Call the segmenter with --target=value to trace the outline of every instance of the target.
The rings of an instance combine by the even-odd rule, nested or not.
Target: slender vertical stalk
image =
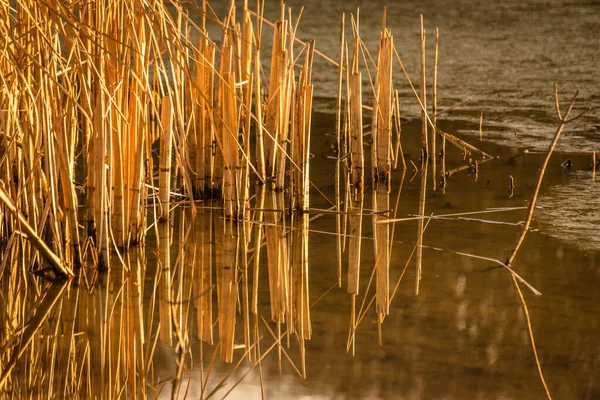
[[[337,98],[336,121],[336,153],[337,157],[335,175],[335,196],[336,224],[337,268],[338,286],[341,287],[342,283],[342,247],[341,224],[340,206],[341,202],[340,195],[340,160],[342,156],[341,130],[342,108],[342,91],[344,70],[343,72],[345,52],[344,53],[345,21],[345,14],[343,12],[340,30],[340,58],[338,72],[338,87]]]
[[[426,78],[425,47],[425,32],[423,19],[423,15],[421,13],[420,20],[420,99],[423,106],[421,112],[422,127],[421,131],[422,141],[422,145],[421,156],[423,160],[427,159],[429,154],[428,145],[427,118],[426,112],[427,108],[426,103]]]
[[[436,190],[437,176],[436,166],[437,158],[437,153],[436,148],[438,135],[437,134],[437,84],[438,64],[439,44],[439,30],[436,26],[435,49],[434,54],[433,77],[433,81],[432,88],[433,92],[432,97],[432,118],[433,122],[432,133],[431,149],[432,169],[432,183],[434,192]]]

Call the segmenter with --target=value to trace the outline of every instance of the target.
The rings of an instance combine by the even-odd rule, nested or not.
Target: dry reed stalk
[[[252,96],[254,88],[253,65],[255,44],[253,24],[247,6],[245,2],[242,27],[241,44],[241,66],[240,70],[241,74],[240,81],[242,85],[242,97],[243,105],[240,118],[240,126],[242,130],[242,143],[241,176],[240,191],[241,199],[241,210],[240,215],[246,220],[250,214],[246,211],[249,207],[250,185],[250,162],[251,148]],[[246,240],[250,240],[250,235],[249,226],[246,227]]]
[[[379,320],[381,321],[382,316],[389,314],[389,273],[390,251],[389,228],[388,224],[380,224],[376,222],[386,219],[385,213],[389,210],[389,188],[387,182],[379,182],[374,190],[373,197],[373,223],[375,264],[376,276],[376,311],[379,315]],[[380,228],[385,227],[385,229]]]
[[[337,97],[336,120],[336,149],[337,155],[335,177],[335,205],[337,214],[336,217],[336,231],[338,234],[336,243],[337,247],[337,268],[338,284],[341,288],[342,282],[342,246],[341,223],[341,215],[339,214],[341,201],[340,196],[340,165],[342,154],[342,138],[341,133],[342,123],[342,91],[344,70],[345,48],[345,15],[343,12],[340,30],[340,58],[338,72],[338,90]]]
[[[126,175],[125,179],[126,199],[126,217],[127,227],[125,244],[143,242],[146,220],[145,211],[147,189],[144,184],[146,177],[144,162],[146,155],[146,141],[149,134],[148,120],[149,110],[147,104],[151,99],[146,90],[150,80],[148,75],[149,53],[145,45],[147,37],[145,22],[140,15],[136,21],[138,27],[136,34],[132,40],[132,44],[137,51],[132,52],[133,62],[132,75],[136,78],[131,81],[129,100],[129,107],[128,150],[126,154]]]
[[[223,81],[219,93],[220,111],[223,116],[222,130],[220,136],[223,141],[224,160],[223,183],[224,214],[226,218],[237,218],[239,210],[239,192],[238,188],[239,176],[239,158],[238,143],[236,139],[238,130],[238,113],[237,102],[235,94],[235,80],[233,72],[228,72],[223,75]],[[232,51],[231,47],[227,50]]]
[[[362,220],[364,196],[364,155],[362,111],[362,75],[358,68],[358,53],[359,39],[357,33],[354,40],[351,72],[349,82],[349,122],[348,136],[350,140],[350,171],[351,175],[349,188],[350,192],[347,197],[348,201],[348,224],[350,231],[348,258],[348,292],[355,295],[359,293],[360,283],[360,254],[362,234]]]
[[[171,35],[165,41],[168,58],[168,65],[164,65],[162,69],[163,78],[168,88],[167,92],[171,97],[173,112],[173,140],[175,144],[173,148],[175,156],[175,173],[172,174],[177,183],[177,187],[181,187],[187,196],[193,200],[193,183],[190,173],[190,158],[188,146],[188,139],[191,128],[189,113],[191,108],[188,104],[191,93],[188,58],[189,58],[189,47],[191,47],[188,18],[184,14],[181,7],[176,7],[176,12],[174,17],[167,13],[170,20],[168,31]],[[189,204],[195,213],[195,204],[192,200]],[[176,16],[175,22],[171,20]]]
[[[107,88],[111,95],[108,111],[108,147],[107,151],[109,182],[108,187],[109,191],[108,208],[111,213],[109,217],[110,234],[114,238],[116,247],[124,248],[125,223],[124,206],[124,169],[123,165],[124,145],[123,141],[126,137],[123,133],[125,122],[128,116],[119,114],[127,110],[123,103],[125,94],[128,90],[128,79],[124,79],[123,75],[125,71],[124,65],[118,62],[120,57],[129,56],[122,42],[111,40],[106,43],[107,50],[113,57],[105,56],[105,75]],[[122,16],[118,15],[124,11],[118,5],[114,20],[109,13],[108,18],[108,33],[111,37],[118,38],[117,25]]]
[[[345,92],[346,100],[344,106],[344,111],[342,133],[341,137],[342,144],[338,157],[341,164],[345,169],[350,167],[349,159],[351,150],[350,151],[349,126],[349,86],[348,84],[350,80],[349,75],[350,68],[349,67],[349,49],[347,40],[344,45],[344,65],[346,84]],[[345,197],[343,201],[343,210],[339,212],[342,219],[340,235],[341,237],[341,253],[345,252],[347,240],[346,241],[346,236],[348,221],[347,214],[348,202],[349,202],[347,197],[349,193],[348,188],[350,184],[349,177],[347,174],[343,174],[344,180],[343,182],[345,189],[343,190]],[[342,273],[339,263],[338,265],[338,287],[341,287],[341,281]]]
[[[394,90],[393,101],[393,117],[395,124],[396,137],[396,141],[394,163],[394,169],[398,168],[397,167],[398,159],[400,159],[402,163],[402,167],[405,172],[406,168],[406,163],[401,142],[402,128],[401,116],[400,109],[399,94],[398,90]]]
[[[213,193],[213,178],[216,149],[214,134],[213,112],[215,69],[215,46],[204,33],[199,39],[197,60],[195,73],[196,107],[196,128],[195,132],[196,138],[199,148],[199,153],[196,158],[197,180],[196,192],[204,197],[210,197]]]
[[[292,144],[292,158],[294,166],[292,174],[293,178],[293,204],[295,203],[297,209],[301,211],[308,211],[309,207],[310,169],[309,171],[311,122],[313,89],[311,82],[311,73],[314,50],[314,41],[311,41],[305,51],[305,61],[299,76],[296,91],[296,98],[294,102],[294,108]]]
[[[290,142],[290,127],[295,99],[293,94],[295,83],[294,56],[293,48],[294,38],[294,31],[290,28],[288,34],[290,38],[288,42],[288,48],[283,52],[280,60],[281,84],[279,87],[280,93],[279,123],[277,139],[277,147],[280,151],[277,152],[275,159],[275,188],[278,190],[283,190],[285,185],[285,179],[287,175],[287,170],[286,168],[287,162],[291,157],[287,152],[288,143]]]
[[[351,195],[356,198],[361,197],[364,192],[364,155],[363,132],[362,107],[362,75],[358,68],[358,38],[356,37],[354,41],[354,48],[352,66],[352,70],[349,81],[349,117],[350,121],[348,134],[350,142],[350,165],[352,190]]]
[[[391,168],[391,136],[392,110],[392,58],[393,38],[390,32],[385,26],[385,15],[384,17],[384,25],[382,31],[378,57],[373,110],[372,126],[373,154],[372,158],[373,168],[373,179],[375,183],[379,180],[389,183]]]
[[[172,101],[169,95],[162,98],[161,107],[161,127],[162,131],[160,144],[159,165],[159,192],[160,218],[167,219],[169,215],[171,184],[172,147],[173,139],[173,114]]]
[[[288,20],[281,20],[276,23],[274,30],[272,54],[271,55],[271,63],[266,112],[265,128],[268,134],[264,141],[264,154],[266,173],[268,179],[274,179],[276,171],[276,162],[277,154],[279,150],[277,144],[282,142],[281,137],[286,133],[280,131],[284,126],[287,121],[283,121],[285,118],[286,92],[285,88],[287,59],[286,45],[288,26]]]
[[[429,152],[428,145],[427,121],[428,117],[426,114],[427,107],[426,106],[426,78],[425,47],[425,31],[422,13],[420,16],[420,98],[422,105],[421,116],[422,124],[422,128],[421,132],[422,136],[422,159],[427,160]]]
[[[56,152],[59,175],[60,186],[62,193],[64,220],[64,244],[65,250],[71,253],[67,258],[71,263],[74,262],[81,266],[82,261],[81,256],[80,238],[78,226],[78,201],[74,186],[75,172],[75,146],[77,139],[77,127],[74,122],[77,120],[76,109],[72,100],[66,97],[63,103],[66,120],[57,117],[57,125],[56,144],[58,152]]]
[[[479,126],[479,138],[481,142],[482,140],[483,122],[483,110],[480,115]]]
[[[255,156],[255,160],[257,172],[259,176],[258,182],[262,185],[266,176],[265,153],[264,131],[263,118],[263,101],[262,88],[260,76],[260,48],[258,48],[255,53],[254,69],[255,89],[255,116],[256,120],[255,123],[256,127],[255,132],[256,139]]]
[[[434,58],[433,69],[432,98],[432,121],[433,125],[432,132],[431,148],[432,170],[432,187],[434,192],[436,190],[437,178],[437,171],[436,167],[437,159],[437,153],[436,149],[437,141],[437,87],[438,67],[439,45],[439,30],[436,26]]]
[[[232,2],[224,27],[219,72],[219,83],[217,93],[217,135],[216,139],[219,146],[219,156],[222,160],[222,184],[215,188],[222,194],[224,205],[224,217],[237,219],[239,210],[240,152],[242,148],[238,145],[239,123],[238,97],[236,91],[236,75],[240,73],[240,54],[239,43],[235,20],[235,7]]]

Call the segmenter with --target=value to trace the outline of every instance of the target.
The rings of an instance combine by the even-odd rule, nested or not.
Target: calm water
[[[563,102],[567,102],[577,88],[581,91],[578,104],[580,108],[589,106],[600,110],[600,79],[598,35],[600,31],[600,2],[583,0],[531,1],[509,0],[492,4],[484,1],[381,1],[328,2],[310,0],[286,3],[298,11],[300,4],[305,6],[299,37],[317,39],[317,47],[328,55],[339,54],[339,22],[341,13],[354,13],[357,7],[361,8],[360,21],[361,35],[374,56],[377,49],[384,5],[388,5],[387,24],[394,35],[394,41],[413,82],[418,83],[418,47],[419,13],[424,15],[430,53],[428,61],[430,72],[433,64],[434,31],[437,26],[440,32],[439,88],[440,107],[449,106],[470,96],[474,99],[452,117],[478,121],[480,112],[484,112],[485,137],[512,146],[540,148],[554,131],[556,123],[553,101],[554,83],[558,84]],[[559,147],[565,150],[600,150],[600,114],[596,111],[568,130]],[[315,73],[317,96],[331,98],[336,93],[335,80],[330,76]],[[403,94],[403,108],[409,113],[416,115],[412,93],[398,72],[396,78]],[[478,134],[478,127],[463,130]],[[318,65],[326,69],[326,62],[318,60]],[[324,103],[321,108],[326,110],[331,103]]]
[[[306,40],[315,38],[319,50],[335,59],[339,58],[339,32],[342,13],[355,14],[359,7],[361,36],[375,58],[379,41],[384,6],[387,6],[387,25],[394,35],[394,42],[413,81],[418,84],[419,15],[424,14],[429,54],[428,67],[431,72],[436,26],[440,30],[439,101],[440,108],[447,107],[471,96],[473,100],[451,116],[478,123],[461,131],[478,135],[479,112],[484,112],[484,130],[486,138],[506,145],[545,149],[546,140],[552,136],[556,125],[553,96],[555,83],[559,85],[562,101],[567,103],[577,88],[581,91],[578,103],[580,109],[590,106],[600,110],[600,67],[600,47],[597,40],[600,29],[600,2],[584,0],[510,0],[493,3],[478,0],[370,1],[349,0],[342,2],[316,0],[286,1],[295,17],[303,5],[304,10],[297,36]],[[568,129],[559,146],[563,150],[600,151],[600,113],[596,111]],[[313,76],[318,110],[334,112],[337,89],[336,71],[323,59],[315,57],[316,71]],[[418,109],[410,88],[396,65],[394,75],[402,94],[401,105],[406,115],[417,115]],[[265,15],[273,20],[278,16],[279,2],[266,3]],[[222,17],[226,2],[214,5],[217,12]]]

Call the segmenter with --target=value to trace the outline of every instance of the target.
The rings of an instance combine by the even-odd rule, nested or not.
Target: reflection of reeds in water
[[[124,255],[123,268],[105,275],[102,280],[86,282],[84,275],[80,276],[78,288],[66,282],[38,286],[41,296],[35,301],[22,299],[18,292],[14,292],[14,299],[20,299],[20,308],[29,310],[31,317],[22,323],[24,328],[18,330],[12,342],[3,343],[3,358],[12,355],[12,359],[4,365],[0,380],[0,387],[9,387],[13,394],[26,393],[35,397],[118,397],[123,396],[144,398],[147,390],[147,378],[151,369],[151,343],[145,335],[142,298],[145,269],[145,260],[138,248]],[[28,370],[27,374],[11,374],[15,366],[19,371]]]
[[[389,193],[387,183],[379,183],[375,189],[373,195],[373,213],[374,235],[374,246],[376,279],[376,310],[380,317],[380,322],[389,312],[389,269],[390,265],[389,224],[378,224],[377,222],[388,218],[387,214],[389,211]]]
[[[239,236],[238,225],[232,225],[223,220],[215,220],[216,274],[217,304],[218,311],[219,331],[219,345],[221,358],[228,362],[233,362],[233,352],[235,335],[236,315],[236,310],[238,287]]]
[[[421,184],[420,188],[418,216],[420,216],[417,222],[417,232],[416,265],[416,273],[415,294],[419,294],[420,281],[422,277],[423,249],[423,239],[425,219],[425,206],[426,202],[428,169],[427,157],[421,162],[421,168],[420,172],[421,176]]]
[[[285,322],[285,315],[289,312],[288,303],[289,284],[288,265],[288,249],[286,237],[287,233],[285,224],[284,203],[284,198],[283,193],[279,192],[270,191],[266,193],[267,199],[266,203],[268,209],[273,210],[265,212],[265,235],[267,251],[270,301],[271,307],[271,317],[272,321],[279,323]]]

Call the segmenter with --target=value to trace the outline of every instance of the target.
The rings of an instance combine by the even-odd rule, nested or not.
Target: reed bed
[[[339,62],[328,59],[338,74],[338,103],[335,125],[335,202],[330,210],[314,210],[309,199],[317,193],[311,180],[311,131],[313,123],[313,60],[320,55],[314,41],[302,42],[296,38],[300,20],[282,3],[278,21],[265,21],[260,0],[255,11],[232,4],[226,16],[217,19],[206,1],[199,7],[177,2],[48,3],[20,0],[0,8],[0,34],[6,38],[4,54],[0,59],[0,287],[6,295],[2,321],[0,393],[16,396],[46,397],[157,397],[165,381],[174,381],[177,393],[186,391],[183,379],[193,365],[192,343],[200,341],[201,397],[211,397],[223,384],[208,387],[217,357],[232,365],[232,373],[245,361],[262,373],[261,362],[274,349],[281,369],[284,359],[306,379],[306,341],[312,338],[309,234],[312,214],[335,213],[337,287],[346,279],[351,301],[350,344],[370,305],[374,302],[380,331],[396,290],[414,253],[418,295],[424,259],[429,166],[432,162],[432,190],[445,189],[450,175],[475,168],[494,157],[438,127],[437,97],[438,31],[434,55],[432,112],[428,111],[424,19],[420,21],[420,91],[416,91],[400,58],[384,15],[376,63],[360,37],[358,12],[341,25]],[[403,169],[396,209],[407,168],[402,142],[401,102],[416,101],[421,109],[420,180],[416,243],[392,294],[390,288],[391,257],[397,222],[407,220],[391,215],[392,170]],[[365,214],[372,219],[373,260],[371,281],[365,286],[363,251]],[[163,345],[177,352],[176,372],[167,374],[155,362]],[[446,141],[459,149],[461,162],[449,170],[446,164]],[[262,316],[259,282],[268,280],[268,321]],[[396,80],[402,75],[414,93],[414,99],[400,99]],[[272,27],[273,48],[262,49],[263,33]],[[209,37],[207,23],[221,28],[221,40]],[[442,140],[440,175],[436,170],[436,140]],[[366,187],[371,186],[372,210],[364,209]],[[292,338],[298,345],[297,360],[288,353]],[[153,276],[147,276],[150,257],[157,265]],[[51,284],[37,276],[70,279]],[[371,168],[372,182],[365,182],[365,168]],[[514,253],[504,265],[510,272]],[[370,134],[371,158],[365,149]],[[260,346],[268,338],[271,347]]]

